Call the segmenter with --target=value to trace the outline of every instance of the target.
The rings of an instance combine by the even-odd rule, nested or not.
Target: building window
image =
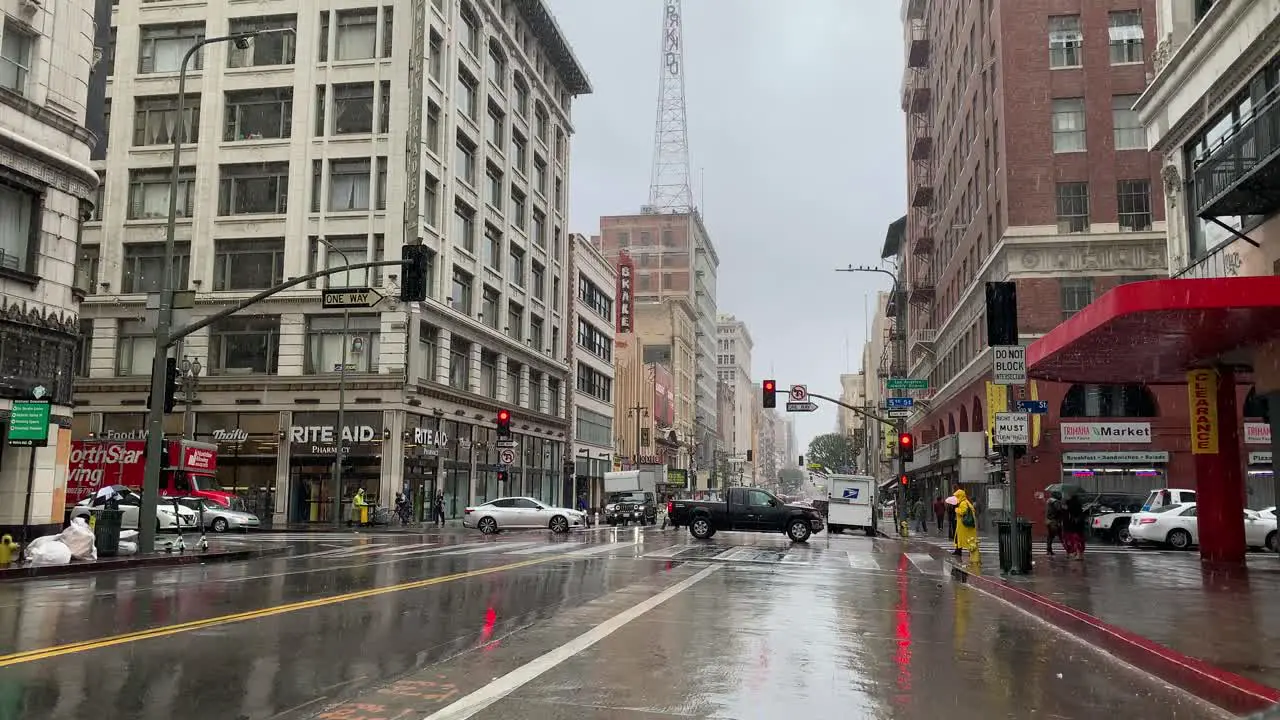
[[[1135,383],[1122,385],[1093,385],[1075,384],[1068,389],[1060,405],[1060,418],[1128,418],[1159,417],[1159,411],[1154,395],[1147,386]]]
[[[506,59],[501,50],[495,41],[490,41],[489,46],[489,60],[487,68],[489,79],[501,93],[505,94]]]
[[[525,195],[513,185],[510,190],[511,194],[512,210],[510,219],[513,225],[523,231],[527,231],[527,204]]]
[[[548,399],[548,413],[556,417],[564,417],[562,410],[561,400],[562,396],[562,388],[561,381],[557,378],[547,377]],[[553,348],[552,356],[554,357],[555,353]]]
[[[332,133],[337,135],[354,134],[372,134],[374,130],[374,84],[369,83],[334,84],[333,89],[334,116],[332,120]],[[318,101],[323,101],[323,94],[318,96]]]
[[[277,372],[280,331],[280,318],[276,316],[230,316],[210,325],[209,344],[209,373],[215,375],[273,374]]]
[[[554,207],[558,212],[563,212],[563,183],[561,177],[556,177],[554,181]]]
[[[258,290],[271,287],[283,281],[285,240],[281,238],[252,238],[215,241],[215,263],[213,285],[214,291],[231,291]]]
[[[466,205],[460,200],[455,200],[454,225],[452,242],[457,247],[461,247],[471,254],[475,254],[475,211]]]
[[[450,302],[454,310],[470,317],[471,312],[473,285],[474,281],[472,276],[459,268],[455,267],[453,272]]]
[[[369,159],[330,160],[329,171],[329,210],[337,212],[370,210],[372,197],[371,176],[372,165]]]
[[[458,72],[456,105],[465,116],[473,121],[478,121],[478,84],[474,78],[460,66]]]
[[[501,110],[495,105],[490,103],[488,107],[488,141],[500,152],[504,149],[505,127],[505,118]]]
[[[1058,226],[1059,233],[1076,233],[1087,232],[1090,226],[1089,209],[1088,184],[1083,182],[1057,183],[1056,190],[1056,203]]]
[[[418,379],[432,382],[436,380],[439,364],[439,329],[424,322],[420,322],[420,328],[421,364],[418,370]]]
[[[612,322],[614,318],[613,313],[613,299],[606,293],[588,279],[585,275],[580,273],[578,284],[578,299],[591,309],[604,320]]]
[[[432,227],[438,227],[440,215],[440,181],[428,173],[424,178],[424,193],[423,212],[426,224]]]
[[[227,141],[270,139],[283,139],[291,137],[293,90],[290,86],[225,93],[227,108],[223,139]]]
[[[97,292],[98,282],[98,275],[100,271],[100,247],[95,245],[86,245],[81,247],[75,275],[75,287],[86,294],[93,294]],[[4,201],[0,200],[0,206]]]
[[[1068,318],[1088,306],[1093,300],[1093,277],[1065,277],[1060,279],[1061,305],[1064,319]]]
[[[1086,150],[1086,127],[1084,98],[1053,99],[1052,114],[1053,148],[1055,153],[1080,152]]]
[[[1112,65],[1144,62],[1144,34],[1141,11],[1137,10],[1114,11],[1109,14],[1109,33],[1110,61]]]
[[[429,42],[429,55],[428,60],[430,76],[439,84],[444,84],[444,69],[445,63],[443,39],[433,28],[430,33]]]
[[[287,212],[289,166],[287,162],[273,163],[251,163],[220,166],[219,201],[219,216],[258,214],[283,214]]]
[[[531,369],[529,373],[529,402],[527,407],[536,412],[543,412],[543,391],[542,382],[544,376],[542,372],[536,371]]]
[[[233,43],[225,45],[228,49],[228,67],[235,68],[291,65],[295,62],[296,40],[296,32],[268,32],[254,36],[243,49]],[[296,18],[292,15],[278,17],[236,18],[229,22],[230,35],[267,30],[296,29]]]
[[[120,292],[125,294],[159,292],[163,285],[164,243],[124,243],[122,254],[122,276]],[[175,243],[172,268],[174,275],[172,287],[176,289],[186,288],[189,283],[190,255],[190,242],[179,242]]]
[[[485,230],[484,261],[488,267],[498,272],[501,271],[502,250],[503,246],[502,233],[495,227],[486,223]]]
[[[613,447],[612,417],[583,408],[578,408],[576,414],[575,439],[580,442],[586,443],[600,447]]]
[[[150,375],[155,351],[155,340],[154,331],[141,321],[123,320],[119,322],[117,343],[116,372],[118,376]]]
[[[521,364],[514,361],[508,361],[506,369],[507,381],[507,399],[509,403],[518,404],[520,400],[521,378]]]
[[[185,24],[181,25],[168,25],[142,26],[140,34],[139,63],[138,70],[139,74],[158,73],[176,73],[180,71],[183,56],[204,37],[204,28],[202,24]],[[187,67],[191,70],[202,70],[202,51],[196,51]]]
[[[543,318],[530,314],[530,343],[534,350],[540,352],[545,352],[544,323]]]
[[[471,342],[457,335],[453,335],[450,344],[449,371],[449,385],[455,389],[466,390],[468,382],[470,369],[470,350]]]
[[[534,186],[538,193],[545,198],[547,194],[547,166],[544,160],[540,157],[535,157],[534,162]]]
[[[390,132],[391,117],[390,113],[391,107],[391,85],[389,81],[381,81],[379,88],[379,98],[378,102],[379,110],[379,117],[376,131],[381,134],[386,134]]]
[[[576,384],[578,391],[606,403],[612,402],[612,379],[583,363],[578,363]]]
[[[484,324],[493,329],[498,329],[501,317],[499,309],[500,299],[500,295],[499,291],[486,285],[483,290],[482,295],[481,319]]]
[[[524,337],[524,308],[516,302],[510,302],[508,308],[508,320],[506,329],[508,336],[517,341],[523,341]]]
[[[549,132],[550,122],[547,112],[541,103],[535,103],[535,134],[544,146],[549,143]]]
[[[368,235],[350,235],[326,236],[322,244],[319,237],[310,237],[309,242],[308,271],[313,272],[320,270],[341,270],[321,278],[321,288],[348,288],[377,287],[381,285],[381,268],[364,268],[345,270],[346,266],[372,261],[381,261],[384,257],[384,235],[378,234],[373,235],[372,256]],[[429,282],[432,269],[429,264]]]
[[[307,374],[339,373],[343,371],[343,355],[345,339],[345,372],[374,373],[378,372],[380,324],[380,315],[350,315],[348,326],[342,316],[312,316],[307,318]]]
[[[512,163],[516,170],[522,175],[527,175],[528,159],[527,139],[517,131],[513,130],[512,135]]]
[[[177,131],[177,96],[161,97],[137,98],[135,102],[135,111],[133,141],[133,146],[172,145]],[[182,142],[186,144],[198,142],[199,119],[200,111],[199,98],[188,97],[183,110]]]
[[[428,100],[427,104],[425,137],[425,141],[429,150],[433,153],[438,155],[441,151],[441,111],[439,106],[432,101]]]
[[[1122,180],[1118,182],[1117,191],[1118,219],[1121,231],[1147,231],[1152,229],[1152,213],[1150,191],[1150,181],[1146,179]]]
[[[498,374],[498,354],[488,350],[482,350],[480,365],[480,382],[479,393],[487,397],[497,398]]]
[[[0,87],[21,95],[25,95],[33,57],[35,38],[30,34],[23,31],[14,22],[6,22],[0,39]]]
[[[535,244],[541,248],[546,248],[546,219],[545,215],[542,211],[535,209],[532,213],[532,225],[531,236]]]
[[[517,113],[523,117],[527,117],[530,94],[529,88],[522,76],[518,73],[513,77],[514,99],[514,106]]]
[[[525,255],[524,251],[513,243],[510,247],[509,253],[508,280],[512,283],[522,288],[525,286]]]
[[[94,329],[94,319],[79,319],[79,330],[77,339],[75,377],[86,377],[90,375]]]
[[[582,318],[578,318],[578,334],[577,341],[579,346],[607,362],[612,362],[613,340],[591,323]]]
[[[458,135],[455,147],[455,154],[456,176],[473,188],[477,186],[476,148],[461,135]]]
[[[1083,37],[1081,29],[1080,17],[1076,15],[1068,16],[1054,16],[1049,18],[1050,68],[1063,68],[1080,67],[1082,63],[1082,55]]]
[[[335,60],[342,61],[374,59],[376,55],[377,29],[377,8],[362,9],[336,12]]]
[[[490,164],[486,168],[487,182],[485,196],[486,202],[492,207],[497,210],[501,210],[503,206],[504,182],[502,171],[495,166]]]
[[[171,181],[169,169],[130,169],[130,203],[128,219],[164,219],[168,216]],[[192,166],[180,169],[178,185],[177,217],[190,217],[193,206],[194,191],[196,172]]]
[[[531,272],[531,285],[530,292],[531,296],[539,300],[544,300],[546,291],[545,284],[545,267],[535,260],[530,262]]]
[[[1146,150],[1146,138],[1145,131],[1138,114],[1133,108],[1139,97],[1135,95],[1113,96],[1113,118],[1114,142],[1116,150]]]
[[[458,44],[469,51],[475,58],[479,58],[481,27],[480,22],[468,7],[463,6],[459,13],[461,22],[458,28],[459,33]]]
[[[12,186],[0,184],[0,269],[29,273],[34,271],[35,242],[38,237],[41,199],[38,194]]]

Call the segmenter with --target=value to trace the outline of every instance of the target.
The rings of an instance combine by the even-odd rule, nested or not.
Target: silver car
[[[252,513],[226,508],[206,499],[193,497],[179,499],[180,504],[199,514],[203,508],[204,524],[206,528],[218,533],[226,532],[230,530],[247,530],[260,528],[261,520]]]
[[[571,509],[551,506],[529,497],[511,497],[496,499],[477,506],[464,508],[463,527],[479,529],[483,534],[493,534],[503,529],[526,528],[548,528],[556,533],[568,533],[572,527],[586,527],[586,516],[583,512]]]

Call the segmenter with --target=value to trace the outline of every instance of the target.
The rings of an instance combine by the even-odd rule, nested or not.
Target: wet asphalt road
[[[236,543],[288,543],[291,555],[245,562],[165,569],[141,569],[0,584],[0,718],[8,719],[412,720],[477,717],[519,720],[705,718],[1099,718],[1223,718],[1211,708],[1066,637],[990,597],[951,581],[928,555],[904,554],[895,541],[818,536],[806,546],[792,546],[780,536],[725,533],[699,544],[682,531],[653,531],[640,544],[611,542],[608,532],[576,533],[564,539],[532,532],[496,537],[403,534],[255,536]]]

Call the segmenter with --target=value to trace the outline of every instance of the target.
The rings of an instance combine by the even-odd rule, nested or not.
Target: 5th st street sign
[[[347,288],[323,292],[323,309],[343,309],[366,308],[372,307],[382,300],[382,296],[375,292],[370,288]]]

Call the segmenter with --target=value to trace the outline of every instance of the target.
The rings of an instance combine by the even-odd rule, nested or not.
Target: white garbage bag
[[[83,517],[75,517],[63,531],[60,536],[63,543],[70,549],[73,559],[84,561],[97,561],[97,555],[94,534]]]
[[[38,538],[28,544],[24,551],[25,562],[33,566],[50,565],[63,565],[70,564],[72,559],[71,550],[62,541],[60,535],[52,535]]]
[[[117,552],[119,556],[124,556],[136,554],[138,550],[137,542],[121,540],[118,545],[118,550]]]
[[[139,534],[138,530],[122,530],[120,533],[120,540],[134,543],[136,544]]]

